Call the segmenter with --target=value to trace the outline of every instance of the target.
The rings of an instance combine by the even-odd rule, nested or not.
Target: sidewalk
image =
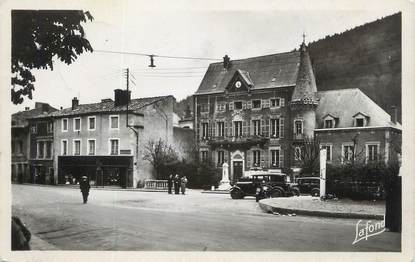
[[[100,186],[98,187],[91,185],[91,190],[98,190],[117,191],[129,191],[148,192],[167,192],[167,189],[155,189],[135,188],[124,188],[113,186],[108,186],[104,187]],[[64,184],[52,185],[38,184],[24,183],[20,185],[43,187],[53,187],[57,188],[58,187],[62,188],[75,189],[79,189],[79,185],[67,184],[69,185]]]
[[[58,250],[58,248],[51,244],[32,234],[30,242],[30,246],[31,250],[49,251]]]
[[[297,197],[288,197],[264,199],[259,202],[260,207],[264,212],[271,213],[305,215],[327,217],[347,218],[364,219],[383,219],[385,212],[385,205],[384,201],[355,201],[347,199],[320,201],[319,197],[303,196]]]

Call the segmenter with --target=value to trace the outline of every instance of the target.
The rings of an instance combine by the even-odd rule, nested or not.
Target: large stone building
[[[40,181],[36,176],[32,176],[29,168],[30,162],[35,158],[30,155],[30,146],[34,143],[33,139],[36,135],[38,130],[37,127],[29,124],[29,119],[34,116],[43,115],[57,110],[46,103],[36,102],[34,110],[27,107],[23,110],[12,115],[11,130],[11,138],[12,160],[11,158],[12,181],[21,183],[26,182],[35,183],[39,183]]]
[[[49,114],[33,118],[32,121],[45,121],[53,118],[53,146],[54,182],[60,184],[77,182],[81,176],[88,176],[92,184],[103,186],[135,187],[146,179],[154,178],[154,171],[151,163],[143,158],[148,141],[162,139],[166,144],[180,143],[180,136],[174,138],[173,117],[173,108],[175,100],[174,96],[166,96],[134,99],[130,100],[130,94],[125,90],[116,89],[114,99],[103,99],[100,103],[86,104],[80,104],[77,98],[72,99],[72,107],[63,109]]]
[[[359,142],[366,146],[368,158],[377,158],[380,153],[388,154],[385,159],[391,154],[389,142],[392,136],[400,140],[400,125],[390,120],[392,118],[358,89],[318,92],[312,65],[306,45],[302,43],[299,51],[275,54],[232,61],[225,55],[223,63],[211,63],[198,89],[194,95],[195,129],[201,160],[211,161],[221,168],[223,162],[228,161],[230,177],[234,181],[247,172],[260,169],[274,172],[299,173],[303,151],[302,142],[306,139],[315,137],[315,133],[323,141],[322,145],[330,150],[330,159],[337,159],[346,152],[357,150],[348,144],[356,133],[360,134]],[[334,99],[339,96],[342,100]]]

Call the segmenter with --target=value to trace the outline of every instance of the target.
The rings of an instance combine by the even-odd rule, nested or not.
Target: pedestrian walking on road
[[[184,196],[185,193],[186,185],[188,181],[186,177],[187,176],[183,176],[181,179],[181,192]]]
[[[174,188],[175,194],[179,194],[180,186],[180,182],[181,184],[180,178],[178,174],[176,174],[173,180],[174,184]]]
[[[81,181],[80,184],[80,189],[82,193],[83,199],[83,203],[85,204],[87,203],[90,187],[89,181],[88,181],[86,176],[83,176]]]
[[[173,176],[174,175],[170,174],[167,181],[168,187],[168,194],[172,194],[173,180]]]

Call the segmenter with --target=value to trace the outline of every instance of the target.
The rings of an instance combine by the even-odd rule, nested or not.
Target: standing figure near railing
[[[185,175],[183,177],[182,175],[181,182],[181,192],[184,196],[185,193],[186,185],[188,181]]]
[[[168,194],[172,194],[173,179],[173,175],[171,174],[170,174],[167,181],[168,187]]]
[[[173,180],[174,184],[174,188],[175,194],[179,194],[180,186],[180,182],[181,182],[178,174],[176,174]]]

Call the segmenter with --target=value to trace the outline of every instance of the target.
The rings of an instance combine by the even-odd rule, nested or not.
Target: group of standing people
[[[176,194],[180,194],[180,190],[182,194],[185,194],[186,185],[188,181],[188,180],[185,175],[180,178],[178,174],[174,175],[174,176],[171,174],[168,179],[168,193],[171,194],[172,194],[172,189],[174,185],[174,193]]]

